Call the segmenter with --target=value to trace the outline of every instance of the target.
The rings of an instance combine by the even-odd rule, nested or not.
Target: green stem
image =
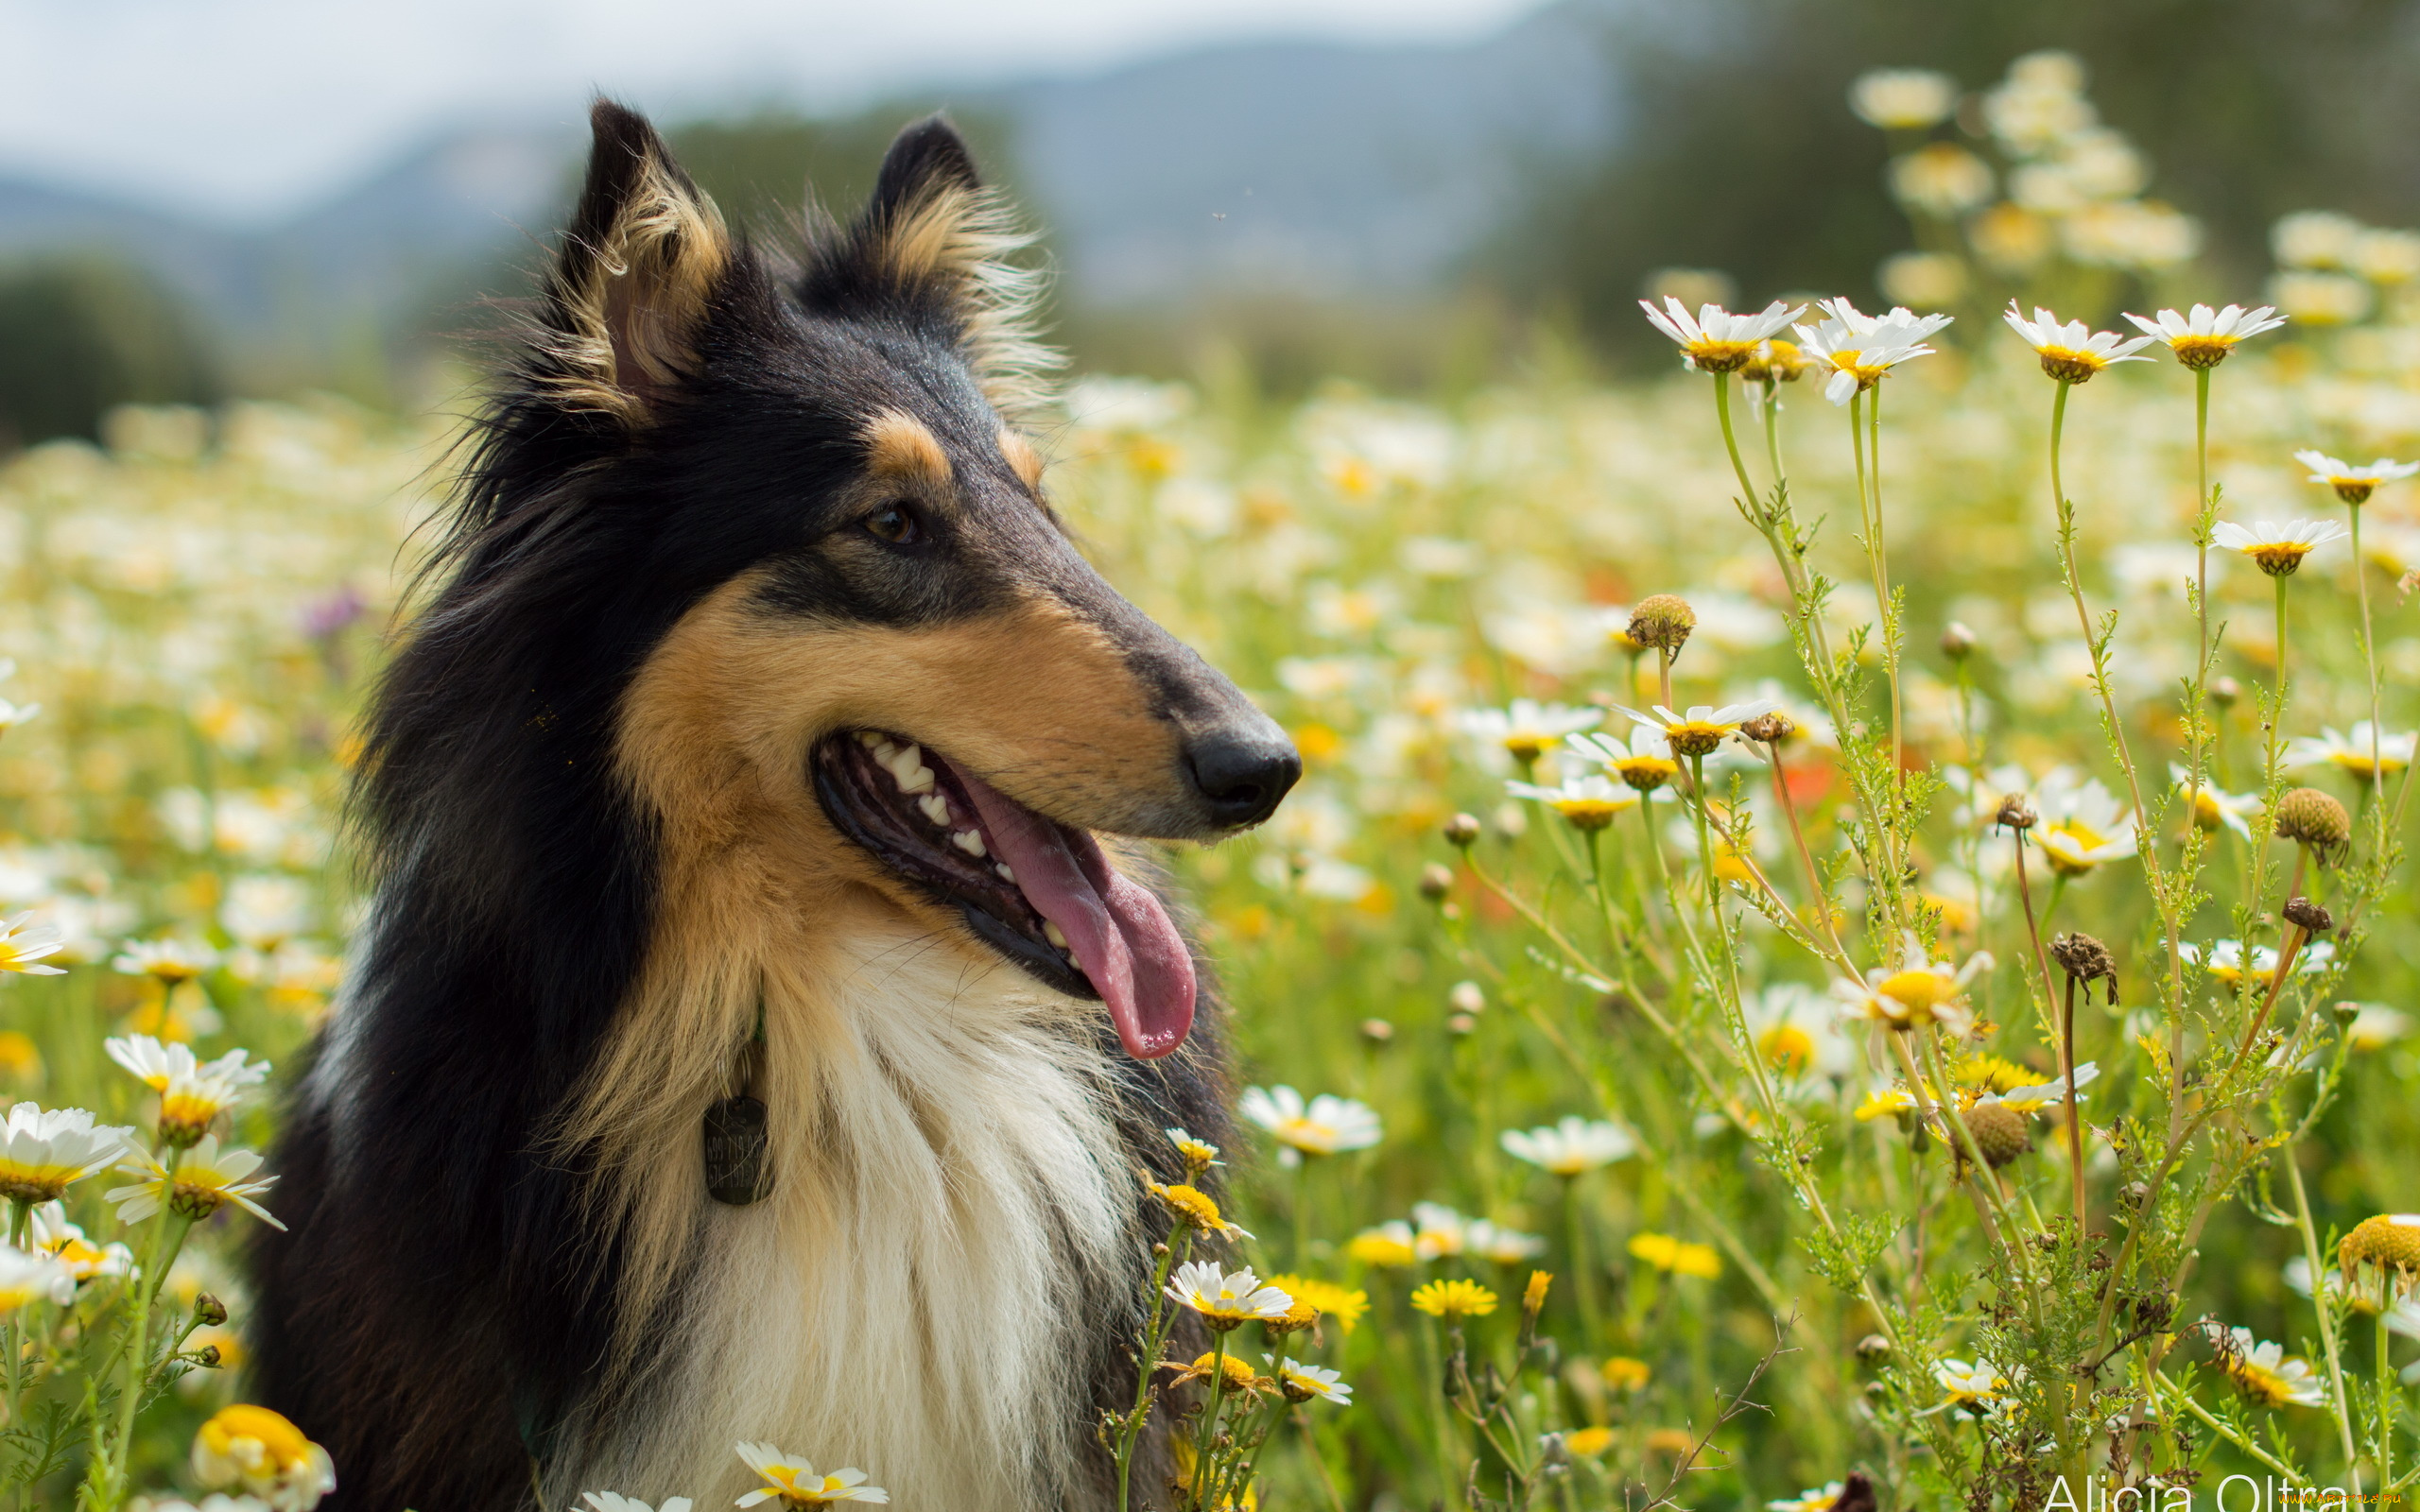
[[[2348,505],[2353,562],[2361,624],[2360,641],[2369,688],[2371,718],[2371,773],[2381,777],[2382,703],[2377,664],[2365,564],[2360,544],[2361,506]],[[2382,782],[2375,781],[2371,783],[2376,823],[2376,855],[2382,861],[2387,842],[2387,818]]]
[[[1904,794],[1904,733],[1899,625],[1891,598],[1883,513],[1879,423],[1881,389],[1878,383],[1871,391],[1867,411],[1869,466],[1873,504],[1870,548],[1876,583],[1877,606],[1884,641],[1885,664],[1891,694],[1893,744],[1892,780],[1894,796]]]
[[[1116,1455],[1118,1512],[1126,1512],[1130,1504],[1130,1485],[1132,1455],[1148,1413],[1153,1380],[1170,1316],[1165,1293],[1167,1278],[1180,1260],[1180,1249],[1189,1251],[1192,1230],[1180,1220],[1165,1244],[1150,1289],[1150,1311],[1142,1356],[1138,1363],[1138,1384],[1133,1403],[1120,1433]]]
[[[125,1498],[133,1429],[152,1372],[149,1347],[149,1322],[165,1271],[172,1264],[194,1221],[164,1207],[148,1247],[129,1329],[118,1425],[102,1462],[98,1503],[105,1512],[121,1504]]]
[[[2391,1366],[2388,1298],[2381,1297],[2381,1310],[2373,1321],[2376,1343],[2376,1383],[2378,1418],[2376,1450],[2378,1481],[2381,1486],[2394,1484],[2393,1443],[2399,1396],[2398,1384]]]
[[[1208,1492],[1216,1480],[1213,1449],[1223,1395],[1226,1330],[1214,1330],[1208,1401],[1203,1411],[1191,1480],[1196,1512],[1214,1512]]]

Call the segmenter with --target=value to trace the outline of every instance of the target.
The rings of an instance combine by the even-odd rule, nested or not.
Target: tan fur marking
[[[1045,462],[1041,455],[1022,434],[1004,426],[999,433],[999,445],[1002,455],[1015,473],[1029,490],[1039,495]]]
[[[943,445],[923,422],[902,410],[889,409],[876,414],[860,432],[868,450],[868,470],[876,477],[942,489],[950,485],[953,471]]]
[[[676,1284],[700,1296],[698,1333],[664,1367],[678,1413],[621,1427],[612,1457],[562,1469],[641,1495],[736,1493],[731,1435],[815,1442],[841,1462],[861,1464],[908,1503],[982,1512],[1065,1504],[1075,1452],[1054,1418],[1075,1390],[1083,1316],[1056,1233],[1098,1266],[1127,1244],[1131,1188],[1114,1126],[1112,1073],[1087,1045],[1100,1008],[1040,988],[830,825],[809,787],[808,752],[830,730],[876,727],[914,737],[1055,818],[1110,829],[1173,789],[1176,743],[1113,644],[1053,601],[1027,601],[985,619],[931,629],[821,627],[752,610],[753,576],[730,582],[686,615],[640,671],[622,705],[615,762],[633,797],[659,820],[659,914],[646,966],[558,1135],[597,1159],[599,1214],[628,1224],[622,1333],[634,1346]],[[721,1095],[762,1002],[767,1042],[756,1092],[771,1109],[775,1195],[754,1209],[721,1209],[704,1195],[699,1137],[704,1109]]]
[[[944,183],[900,210],[884,229],[881,252],[891,273],[906,282],[942,281],[952,288],[968,359],[990,404],[1011,418],[1041,407],[1049,399],[1046,375],[1064,363],[1063,356],[1039,341],[1035,329],[1046,281],[1040,269],[1012,261],[1035,238],[1016,221],[996,191]]]

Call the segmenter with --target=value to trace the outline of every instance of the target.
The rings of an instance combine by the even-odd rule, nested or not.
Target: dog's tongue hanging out
[[[994,853],[1012,868],[1018,885],[1034,909],[1060,930],[1081,969],[1104,1000],[1123,1046],[1132,1057],[1148,1059],[1168,1055],[1184,1042],[1193,1021],[1197,986],[1192,960],[1181,936],[1155,895],[1113,869],[1093,835],[1052,822],[1003,796],[961,769],[959,775],[978,810]]]

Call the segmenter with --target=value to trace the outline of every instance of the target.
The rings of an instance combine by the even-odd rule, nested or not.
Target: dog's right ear
[[[612,101],[600,100],[592,109],[593,146],[583,191],[547,279],[538,314],[534,378],[565,407],[604,412],[639,425],[695,367],[698,338],[732,254],[732,242],[717,206],[674,163],[662,139],[643,116]]]

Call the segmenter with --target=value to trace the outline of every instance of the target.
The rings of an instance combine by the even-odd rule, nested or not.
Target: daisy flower
[[[2356,506],[2365,503],[2380,483],[2412,476],[2420,472],[2420,463],[2399,463],[2381,457],[2365,466],[2355,466],[2312,449],[2294,452],[2295,460],[2310,470],[2308,481],[2329,485],[2343,502]]]
[[[2018,1086],[1993,1095],[2000,1104],[2019,1112],[2031,1114],[2050,1108],[2064,1106],[2068,1095],[2068,1080],[2061,1075],[2048,1081]],[[2099,1077],[2097,1062],[2085,1062],[2076,1067],[2074,1082],[2081,1101],[2081,1090]]]
[[[1924,129],[1946,118],[1956,104],[1958,86],[1950,77],[1933,70],[1887,68],[1871,70],[1858,77],[1850,88],[1852,111],[1871,125],[1887,129]]]
[[[2206,1325],[2211,1342],[2218,1355],[2217,1366],[2251,1399],[2271,1409],[2286,1405],[2323,1407],[2328,1404],[2325,1387],[2306,1360],[2285,1358],[2282,1344],[2257,1340],[2249,1329],[2238,1327],[2221,1333],[2217,1324]]]
[[[827,1473],[819,1472],[804,1458],[788,1453],[768,1443],[743,1442],[737,1445],[737,1455],[765,1482],[761,1486],[737,1499],[735,1505],[745,1507],[778,1499],[786,1506],[818,1506],[838,1502],[889,1503],[889,1494],[884,1488],[867,1484],[867,1472],[849,1467]]]
[[[1253,1234],[1224,1220],[1214,1198],[1189,1184],[1164,1185],[1147,1181],[1147,1190],[1187,1227],[1201,1232],[1219,1235],[1231,1240],[1253,1238]]]
[[[1345,1334],[1353,1332],[1369,1308],[1368,1292],[1314,1278],[1288,1274],[1270,1277],[1267,1283],[1287,1294],[1298,1308],[1308,1308],[1320,1321],[1334,1320]]]
[[[1822,1487],[1804,1490],[1798,1497],[1771,1500],[1766,1504],[1769,1512],[1833,1512],[1844,1492],[1844,1482],[1834,1481]]]
[[[1788,1076],[1804,1076],[1810,1073],[1835,1077],[1848,1073],[1854,1061],[1854,1046],[1837,1031],[1838,1020],[1823,994],[1799,983],[1774,984],[1742,1005],[1754,1045],[1769,1066]]]
[[[1830,369],[1824,392],[1826,400],[1840,406],[1880,381],[1893,366],[1934,352],[1923,339],[1951,323],[1953,318],[1945,314],[1919,318],[1901,306],[1881,317],[1863,316],[1846,298],[1824,301],[1819,306],[1828,318],[1818,326],[1795,325],[1803,352],[1817,366]]]
[[[1634,1137],[1620,1125],[1608,1121],[1585,1121],[1575,1115],[1563,1118],[1557,1125],[1526,1130],[1504,1130],[1498,1140],[1505,1152],[1558,1177],[1573,1177],[1629,1158],[1636,1150]]]
[[[1530,764],[1566,735],[1595,727],[1602,717],[1601,711],[1538,702],[1525,698],[1513,700],[1508,710],[1479,709],[1463,711],[1457,719],[1462,730],[1487,747],[1503,749],[1524,765]]]
[[[2261,799],[2258,794],[2231,794],[2205,781],[2196,786],[2190,773],[2171,763],[2169,772],[2177,792],[2187,799],[2192,808],[2191,822],[2205,833],[2224,827],[2248,840],[2252,837],[2248,821],[2261,811]]]
[[[1391,1220],[1357,1233],[1347,1245],[1347,1255],[1357,1263],[1383,1268],[1408,1268],[1422,1260],[1416,1236],[1409,1224],[1400,1220]]]
[[[1652,325],[1681,348],[1686,367],[1711,373],[1730,373],[1746,366],[1756,354],[1757,347],[1804,313],[1804,306],[1789,308],[1777,301],[1756,314],[1731,314],[1716,304],[1703,304],[1694,319],[1678,299],[1667,295],[1663,311],[1645,300],[1638,302]]]
[[[591,1512],[691,1512],[692,1501],[683,1497],[669,1498],[659,1507],[651,1507],[644,1502],[613,1492],[592,1492],[581,1493]]]
[[[2076,781],[2071,774],[2053,773],[2043,780],[2037,797],[2040,822],[2032,833],[2053,869],[2069,878],[2084,877],[2102,864],[2135,855],[2137,847],[2133,819],[2098,780]]]
[[[230,1201],[281,1230],[286,1227],[252,1200],[276,1181],[275,1176],[246,1180],[262,1163],[262,1156],[247,1149],[219,1150],[216,1136],[204,1134],[194,1146],[176,1152],[173,1166],[146,1151],[129,1150],[133,1159],[122,1162],[119,1168],[143,1177],[136,1182],[111,1190],[104,1196],[117,1206],[120,1222],[131,1225],[148,1218],[164,1207],[190,1221],[200,1222]]]
[[[239,1048],[209,1062],[199,1062],[188,1044],[164,1043],[150,1036],[138,1035],[104,1040],[110,1057],[161,1096],[159,1133],[163,1142],[174,1146],[189,1145],[203,1135],[219,1114],[235,1106],[249,1090],[263,1082],[271,1069],[269,1063],[250,1061],[249,1052]]]
[[[0,1195],[23,1204],[47,1203],[60,1198],[67,1187],[118,1161],[127,1153],[132,1128],[95,1125],[91,1111],[76,1108],[44,1110],[33,1102],[21,1102],[9,1108],[4,1143],[0,1143]]]
[[[55,1200],[33,1207],[28,1215],[30,1247],[36,1252],[56,1258],[76,1281],[129,1274],[132,1264],[130,1248],[123,1243],[112,1243],[104,1248],[91,1244],[80,1228],[66,1219],[63,1204]]]
[[[2332,522],[2295,520],[2277,522],[2259,520],[2246,525],[2221,521],[2213,527],[2212,543],[2251,558],[2270,577],[2280,577],[2295,574],[2305,557],[2318,547],[2347,536],[2344,525]]]
[[[38,963],[64,948],[66,938],[57,925],[46,920],[37,922],[29,911],[0,920],[0,971],[11,971],[23,974],[64,974],[62,968]]]
[[[336,1476],[328,1452],[306,1437],[291,1421],[268,1408],[248,1404],[235,1404],[223,1408],[204,1423],[195,1437],[190,1454],[193,1472],[201,1485],[214,1489],[238,1488],[280,1512],[306,1512],[336,1487]]]
[[[1451,1207],[1432,1202],[1419,1202],[1412,1206],[1414,1246],[1418,1258],[1424,1261],[1460,1256],[1468,1248],[1472,1223]]]
[[[1197,1173],[1223,1163],[1219,1159],[1220,1148],[1199,1139],[1183,1128],[1172,1127],[1163,1130],[1172,1145],[1185,1161],[1189,1170]]]
[[[2330,765],[2364,782],[2376,782],[2381,773],[2391,775],[2409,767],[2420,744],[2420,732],[2374,734],[2371,721],[2359,721],[2346,735],[2327,727],[2320,737],[2295,737],[2289,742],[2283,756],[2284,765],[2297,769]],[[2374,765],[2372,746],[2377,747]]]
[[[1712,1280],[1720,1274],[1720,1257],[1713,1247],[1703,1244],[1682,1241],[1672,1236],[1652,1232],[1642,1232],[1633,1236],[1627,1244],[1628,1253],[1663,1272]]]
[[[2248,310],[2233,303],[2214,312],[2209,305],[2196,303],[2186,316],[2172,309],[2162,309],[2151,319],[2128,313],[2126,318],[2150,336],[2169,346],[2179,362],[2190,369],[2206,369],[2221,363],[2238,342],[2285,325],[2273,307],[2266,305]]]
[[[1959,1000],[1967,983],[1995,963],[1989,953],[1978,952],[1961,967],[1930,959],[1917,936],[1910,932],[1904,936],[1901,959],[1897,967],[1875,973],[1870,986],[1836,978],[1831,989],[1841,1005],[1841,1016],[1849,1021],[1876,1022],[1894,1030],[1909,1030],[1927,1023],[1937,1023],[1961,1036],[1972,1027],[1972,1016]]]
[[[1913,1093],[1905,1087],[1893,1086],[1870,1092],[1864,1097],[1854,1111],[1854,1116],[1858,1122],[1871,1122],[1875,1119],[1916,1112],[1918,1105]]]
[[[1284,1317],[1293,1301],[1284,1291],[1264,1284],[1250,1267],[1227,1273],[1215,1261],[1193,1261],[1180,1266],[1164,1292],[1171,1299],[1200,1314],[1211,1330],[1223,1332],[1244,1323]]]
[[[1238,1112],[1269,1132],[1282,1144],[1279,1164],[1288,1167],[1299,1165],[1304,1156],[1328,1156],[1378,1144],[1383,1131],[1379,1116],[1364,1103],[1322,1093],[1305,1102],[1296,1089],[1283,1085],[1271,1089],[1249,1088],[1238,1101]]]
[[[1568,777],[1556,786],[1549,787],[1515,781],[1506,782],[1510,796],[1539,801],[1561,815],[1573,828],[1584,832],[1600,831],[1610,826],[1617,815],[1642,802],[1642,795],[1632,787],[1616,785],[1605,776],[1590,773]]]
[[[77,1279],[60,1260],[46,1254],[29,1254],[0,1243],[0,1314],[13,1314],[32,1302],[44,1299],[62,1306],[73,1299]]]
[[[1670,745],[1660,725],[1632,730],[1627,743],[1618,731],[1566,736],[1564,746],[1585,760],[1598,763],[1634,790],[1646,795],[1663,787],[1680,773],[1680,765],[1672,756]]]
[[[1544,1253],[1547,1244],[1543,1237],[1526,1233],[1482,1219],[1470,1222],[1463,1235],[1464,1254],[1498,1264],[1510,1265],[1532,1259]]]
[[[1304,1365],[1288,1358],[1276,1363],[1275,1373],[1280,1389],[1288,1401],[1302,1403],[1317,1400],[1341,1406],[1350,1406],[1353,1387],[1341,1381],[1340,1372],[1313,1366]]]
[[[2212,976],[2231,987],[2248,977],[2265,986],[2276,975],[2280,955],[2274,947],[2256,946],[2251,950],[2248,964],[2242,941],[2224,937],[2214,941],[2206,950],[2193,942],[2182,942],[2179,947],[2180,955],[2188,964],[2201,966]],[[2325,971],[2333,961],[2333,945],[2327,940],[2309,941],[2298,952],[2294,968],[2299,975]]]
[[[2061,323],[2050,310],[2037,306],[2032,320],[2026,320],[2014,299],[2003,315],[2007,324],[2036,352],[2045,374],[2066,385],[2083,384],[2116,362],[2151,360],[2136,354],[2154,338],[2148,335],[2129,339],[2115,332],[2094,332],[2082,320]]]
[[[1718,706],[1691,705],[1684,714],[1658,704],[1651,714],[1625,708],[1618,710],[1640,727],[1661,733],[1673,752],[1685,757],[1702,757],[1714,751],[1724,739],[1736,733],[1741,725],[1777,710],[1779,703],[1768,697]]]
[[[1945,1358],[1936,1365],[1936,1377],[1948,1398],[1945,1402],[1930,1411],[1962,1410],[1977,1417],[1990,1416],[2009,1387],[2003,1373],[1984,1363],[1972,1364],[1954,1358]]]
[[[152,941],[127,941],[112,963],[114,970],[129,975],[147,975],[171,987],[197,979],[217,964],[217,954],[206,945],[195,941],[171,939]]]
[[[1414,1291],[1410,1297],[1411,1304],[1418,1311],[1439,1318],[1458,1318],[1465,1316],[1483,1316],[1493,1313],[1499,1303],[1496,1294],[1475,1281],[1457,1279],[1431,1281]]]

